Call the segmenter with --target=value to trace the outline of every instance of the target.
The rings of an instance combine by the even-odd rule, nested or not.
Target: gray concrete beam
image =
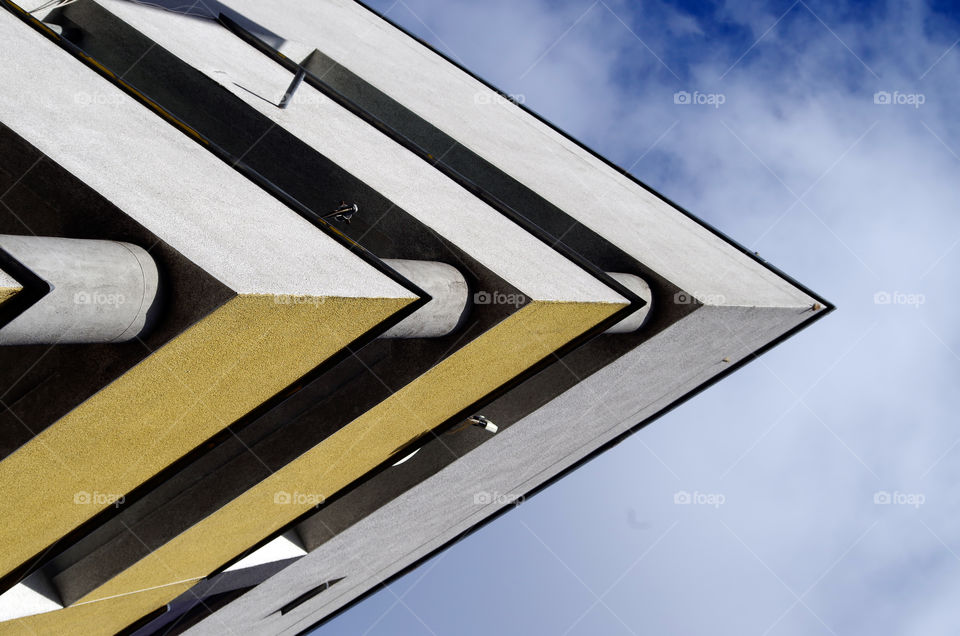
[[[656,414],[675,401],[772,340],[808,319],[810,311],[791,308],[706,307],[698,310],[487,441],[472,452],[388,503],[295,563],[189,630],[188,634],[217,634],[226,629],[252,634],[295,634],[346,604],[375,585],[412,564],[507,505],[511,495],[522,496],[629,429]],[[305,604],[295,612],[282,615],[275,609],[304,592],[318,578],[347,577],[337,586]]]
[[[609,334],[627,334],[638,330],[646,323],[652,308],[653,295],[649,284],[637,275],[624,273],[608,272],[608,275],[619,282],[646,302],[643,307],[609,329],[604,333]]]
[[[54,344],[124,342],[143,334],[147,327],[148,315],[157,297],[159,278],[156,265],[148,253],[140,246],[114,241],[84,240],[44,237],[0,235],[0,247],[51,285],[51,291],[26,311],[0,330],[0,345]]]
[[[384,259],[386,263],[403,276],[426,291],[433,298],[427,304],[386,332],[380,337],[387,338],[435,338],[450,335],[457,327],[467,310],[468,302],[468,285],[463,275],[454,267],[443,263],[397,259]]]

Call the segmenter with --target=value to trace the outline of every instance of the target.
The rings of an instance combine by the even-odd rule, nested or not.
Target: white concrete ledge
[[[678,287],[693,294],[707,304],[737,306],[811,306],[814,301],[756,261],[730,246],[717,236],[545,124],[352,0],[329,0],[305,3],[295,0],[228,0],[229,7],[290,40],[312,45],[384,93],[639,260]],[[603,213],[596,213],[596,200],[603,199]],[[111,0],[112,4],[130,4]]]
[[[352,253],[146,107],[136,101],[4,9],[0,14],[0,43],[16,57],[0,67],[0,85],[17,88],[12,91],[0,91],[0,121],[208,273],[239,294],[300,294],[306,296],[413,298],[413,294]],[[177,30],[190,22],[210,23],[124,2],[153,16],[173,16]]]
[[[247,104],[361,180],[535,301],[624,303],[622,297],[574,263],[463,188],[405,148],[306,84],[299,87],[295,100],[285,109],[276,108],[274,98],[289,86],[292,74],[217,23],[204,20],[191,20],[170,12],[159,12],[122,0],[100,0],[100,4],[167,50],[219,82]],[[294,3],[282,9],[314,19],[308,4]],[[270,14],[273,3],[257,7],[250,14]],[[248,7],[229,1],[228,6],[246,14]],[[316,41],[315,34],[301,41]],[[419,88],[428,90],[430,81]],[[275,31],[286,38],[285,31]]]

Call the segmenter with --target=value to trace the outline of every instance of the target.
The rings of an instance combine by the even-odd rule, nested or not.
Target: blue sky
[[[950,2],[662,2],[507,0],[376,0],[377,8],[668,196],[837,304],[840,310],[331,622],[318,634],[522,634],[943,635],[960,633],[960,432],[956,415],[960,380],[960,306],[956,274],[960,268],[960,120],[956,79],[960,73],[960,18]],[[722,506],[676,506],[678,491],[722,495]],[[676,103],[681,90],[706,103]]]

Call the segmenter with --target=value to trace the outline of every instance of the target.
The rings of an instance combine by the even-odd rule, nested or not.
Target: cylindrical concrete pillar
[[[146,251],[135,245],[115,241],[0,235],[0,247],[50,285],[51,291],[26,311],[0,330],[0,345],[91,343],[124,342],[132,339],[144,331],[148,312],[156,299],[158,287],[158,272],[155,263]]]
[[[468,300],[468,285],[462,274],[454,267],[440,262],[387,259],[383,260],[399,273],[420,287],[431,296],[432,300],[417,311],[386,332],[382,337],[389,338],[434,338],[449,335],[455,329],[466,309]]]
[[[648,284],[640,277],[632,274],[608,272],[609,276],[646,301],[646,305],[606,331],[605,334],[620,334],[631,333],[641,328],[648,318],[652,303],[652,293]]]

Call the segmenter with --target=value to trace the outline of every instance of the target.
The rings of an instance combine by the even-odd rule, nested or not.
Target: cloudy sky
[[[949,3],[790,0],[668,3],[613,0],[375,0],[373,6],[406,27],[835,303],[840,310],[327,625],[318,634],[511,634],[954,635],[960,632],[960,429],[956,412],[960,346],[956,272],[960,263],[960,93],[960,19]],[[675,505],[678,491],[711,495],[718,505]]]

